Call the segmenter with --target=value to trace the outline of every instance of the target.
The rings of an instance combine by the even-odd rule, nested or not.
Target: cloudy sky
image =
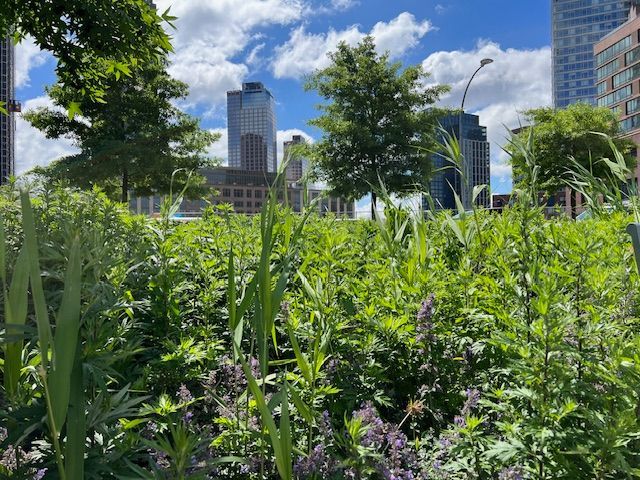
[[[500,147],[504,142],[507,127],[517,127],[522,110],[551,104],[549,2],[538,0],[297,0],[155,0],[161,10],[168,8],[179,18],[172,34],[175,49],[169,72],[190,85],[190,95],[184,107],[191,113],[200,117],[203,127],[222,133],[222,139],[211,147],[211,154],[226,160],[226,90],[239,88],[243,81],[263,81],[276,97],[279,138],[281,142],[297,132],[314,139],[322,133],[306,123],[318,114],[314,107],[320,100],[312,93],[304,91],[304,76],[327,65],[327,54],[342,40],[354,45],[367,34],[374,35],[379,51],[389,51],[392,57],[406,64],[422,64],[431,75],[430,82],[449,84],[453,90],[440,103],[454,107],[459,105],[465,85],[482,58],[491,57],[496,62],[484,68],[474,81],[466,99],[466,110],[480,115],[492,143],[492,191],[505,193],[511,189],[510,171]],[[17,95],[26,110],[49,103],[43,87],[54,82],[54,60],[26,40],[17,47]],[[17,127],[17,168],[20,174],[36,164],[45,164],[73,150],[73,144],[64,140],[47,140],[20,118]]]

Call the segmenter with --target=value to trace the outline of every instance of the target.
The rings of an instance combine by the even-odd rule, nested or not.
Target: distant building
[[[459,196],[465,208],[470,208],[473,188],[477,185],[490,185],[490,145],[487,139],[486,127],[480,125],[480,121],[477,115],[465,113],[461,115],[451,114],[440,119],[441,126],[451,135],[460,139],[460,148],[464,161],[463,172],[467,180],[466,189],[461,174],[451,164],[449,160],[439,155],[433,155],[434,169],[445,169],[435,175],[430,184],[430,193],[437,209],[457,209],[454,192]],[[490,207],[488,187],[475,199],[478,206]],[[428,210],[429,206],[425,198],[423,202],[423,208]],[[462,135],[460,135],[460,127],[462,127]]]
[[[228,138],[228,152],[229,166],[233,168],[253,171],[276,172],[277,150],[275,107],[275,102],[271,93],[260,82],[252,82],[242,84],[242,90],[231,91],[227,92]]]
[[[552,0],[552,25],[553,103],[556,108],[563,108],[573,103],[582,102],[594,104],[597,92],[596,87],[597,80],[596,69],[608,62],[605,57],[593,58],[593,46],[605,36],[626,21],[632,0]]]
[[[276,174],[272,172],[262,172],[245,170],[229,167],[206,168],[200,172],[206,179],[206,185],[216,191],[206,200],[183,200],[179,214],[194,217],[200,216],[207,205],[230,204],[235,212],[252,215],[260,213],[276,180]],[[296,182],[286,181],[284,187],[277,192],[279,203],[285,203],[298,213],[302,212],[305,204],[305,195],[307,204],[324,194],[322,190],[312,186],[306,188]],[[355,205],[353,201],[335,197],[327,197],[318,202],[318,213],[322,215],[329,213],[349,218],[353,218],[355,214]],[[130,202],[130,210],[136,213],[150,215],[158,215],[160,211],[161,196],[154,197],[132,198]]]
[[[628,21],[611,32],[595,45],[593,53],[596,59],[598,84],[597,85],[597,102],[599,106],[610,108],[620,119],[620,127],[623,135],[636,143],[640,143],[640,2],[634,2],[630,9]],[[640,182],[640,167],[635,172],[636,182]]]
[[[5,183],[10,176],[15,174],[15,112],[20,112],[20,106],[15,99],[15,90],[14,86],[15,78],[15,49],[12,39],[7,37],[0,40],[0,100],[9,114],[0,113],[0,184]]]
[[[492,203],[491,208],[495,210],[501,210],[506,207],[510,204],[512,198],[512,194],[492,194]]]
[[[306,169],[306,160],[301,158],[291,158],[289,161],[286,173],[287,180],[296,182],[301,179]],[[287,159],[291,148],[297,145],[307,143],[302,135],[293,135],[291,141],[285,141],[283,146],[284,152],[284,158]]]

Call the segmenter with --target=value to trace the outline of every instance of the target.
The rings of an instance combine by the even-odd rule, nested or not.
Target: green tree
[[[152,65],[118,81],[112,79],[104,96],[105,103],[93,100],[90,95],[81,96],[80,91],[58,84],[48,89],[49,96],[58,107],[67,105],[71,99],[83,98],[80,104],[81,116],[70,117],[59,108],[41,108],[25,113],[26,119],[49,138],[67,137],[73,139],[81,153],[61,158],[36,172],[52,180],[64,179],[81,188],[89,188],[98,185],[114,198],[119,190],[122,202],[127,202],[129,190],[140,196],[166,193],[170,188],[173,171],[184,168],[174,178],[178,185],[185,182],[189,171],[196,170],[210,163],[204,152],[219,137],[200,128],[198,120],[180,111],[175,105],[175,101],[185,98],[188,93],[187,85],[170,77],[163,65]]]
[[[388,53],[378,56],[372,36],[368,36],[359,45],[352,47],[343,42],[330,57],[332,62],[330,66],[313,74],[306,84],[306,90],[316,90],[322,98],[331,102],[318,106],[323,114],[309,123],[324,130],[324,137],[310,149],[310,154],[321,177],[326,180],[335,193],[350,198],[360,198],[368,193],[372,193],[372,212],[375,207],[376,189],[381,179],[390,193],[407,194],[427,186],[431,170],[430,152],[435,145],[435,132],[440,112],[430,107],[449,88],[445,86],[425,88],[423,83],[428,76],[420,66],[410,66],[402,71],[401,63],[390,63]]]
[[[599,159],[612,156],[611,148],[606,138],[593,132],[602,133],[612,137],[617,148],[623,153],[630,167],[635,166],[635,158],[630,154],[635,145],[632,141],[619,137],[620,129],[616,116],[609,108],[596,107],[583,103],[569,105],[566,109],[543,108],[533,109],[525,112],[531,126],[523,129],[518,135],[525,141],[533,127],[533,146],[539,168],[538,178],[539,182],[538,187],[549,193],[554,193],[566,185],[564,181],[572,158],[593,172],[594,176],[604,179],[609,169]],[[526,167],[524,156],[514,149],[511,153],[514,178],[516,182],[523,177],[522,173]]]
[[[0,36],[12,35],[16,42],[30,35],[41,49],[51,52],[58,60],[56,71],[60,84],[80,91],[96,100],[101,100],[111,79],[130,74],[137,66],[161,62],[164,55],[172,50],[169,37],[161,24],[175,19],[166,12],[159,14],[149,0],[9,0],[0,5]]]

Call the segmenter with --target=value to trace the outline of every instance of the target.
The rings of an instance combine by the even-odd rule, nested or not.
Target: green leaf
[[[49,391],[51,395],[52,412],[56,428],[60,431],[64,425],[69,405],[71,386],[70,381],[76,355],[80,326],[81,300],[81,285],[82,263],[80,253],[80,241],[76,238],[72,243],[69,252],[69,260],[65,277],[63,294],[60,308],[56,317],[56,328],[54,340],[54,348],[48,382]]]
[[[80,115],[82,114],[81,107],[79,102],[70,102],[68,106],[68,116],[69,120],[73,120],[74,119],[76,115]]]

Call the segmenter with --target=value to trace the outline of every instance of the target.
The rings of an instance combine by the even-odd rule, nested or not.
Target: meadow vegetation
[[[201,221],[182,223],[171,221],[181,196],[165,203],[161,220],[132,216],[102,193],[33,186],[30,195],[7,186],[2,192],[1,278],[4,291],[0,458],[0,473],[6,478],[177,479],[237,478],[362,479],[619,479],[639,476],[640,369],[637,301],[640,283],[626,226],[632,219],[620,201],[619,208],[593,209],[593,218],[579,223],[562,217],[547,220],[537,202],[535,157],[520,143],[529,165],[529,187],[519,191],[516,203],[499,214],[484,211],[424,215],[391,205],[374,221],[292,214],[272,197],[259,217],[238,216],[225,209],[207,210]],[[576,185],[602,199],[609,193],[575,177]]]

